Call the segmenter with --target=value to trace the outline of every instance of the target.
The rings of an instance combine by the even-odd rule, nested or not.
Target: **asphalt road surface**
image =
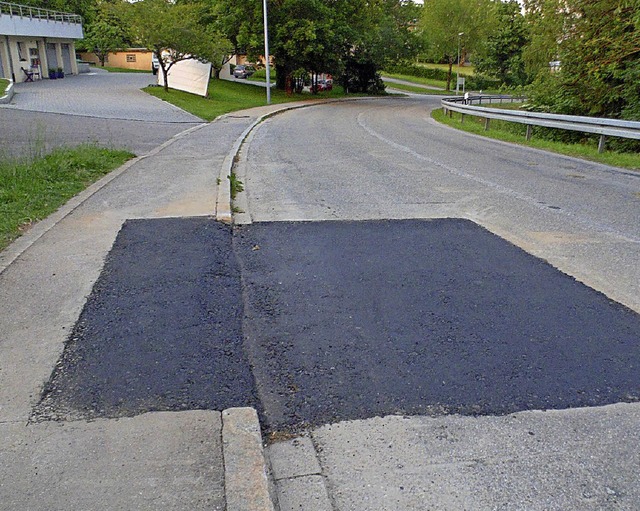
[[[221,410],[232,406],[258,406],[263,412],[263,425],[271,431],[292,430],[340,421],[398,414],[421,415],[500,415],[525,410],[593,406],[640,399],[639,316],[467,220],[420,220],[257,223],[237,228],[233,237],[230,229],[209,219],[167,219],[128,222],[123,228],[43,397],[36,418],[87,418],[129,416],[151,411],[197,409]]]
[[[420,97],[409,99],[367,100],[321,106],[283,114],[261,125],[247,145],[238,171],[245,174],[248,202],[247,210],[253,221],[435,218],[445,217],[470,219],[631,308],[640,312],[640,191],[640,174],[464,134],[441,125],[430,119],[430,110],[439,104],[439,98]]]

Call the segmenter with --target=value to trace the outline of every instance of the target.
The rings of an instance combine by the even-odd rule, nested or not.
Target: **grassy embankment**
[[[28,229],[36,222],[45,218],[78,193],[97,180],[133,157],[131,153],[100,148],[90,145],[85,145],[74,148],[57,149],[45,156],[40,156],[27,161],[9,158],[0,158],[0,251]]]
[[[6,91],[6,90],[10,83],[10,81],[6,79],[1,79],[0,77],[0,97],[2,97]]]
[[[124,68],[108,66],[103,66],[91,64],[91,68],[102,69],[109,72],[122,73],[145,73],[152,74],[151,69],[145,70],[132,69],[128,68]]]
[[[534,127],[533,136],[528,142],[525,137],[526,131],[525,125],[491,119],[489,130],[485,130],[484,118],[467,115],[464,116],[464,123],[461,115],[454,113],[452,117],[446,116],[441,108],[432,112],[432,117],[437,121],[460,130],[490,138],[518,144],[597,162],[613,166],[636,170],[640,170],[640,154],[634,153],[607,151],[598,154],[597,141],[592,138],[583,143],[565,143],[536,137],[536,128]],[[492,105],[503,109],[510,108],[517,108],[517,106],[507,105]]]
[[[206,98],[178,90],[170,89],[168,93],[161,87],[148,87],[144,89],[148,93],[168,102],[205,120],[210,121],[223,114],[252,107],[264,106],[266,102],[266,89],[260,86],[223,80],[211,79],[209,87],[209,96]],[[284,91],[272,89],[271,94],[271,104],[278,104],[302,100],[323,99],[341,97],[345,96],[341,87],[335,86],[331,92],[322,92],[314,95],[309,93],[287,95]]]
[[[473,66],[468,65],[460,67],[453,66],[452,71],[452,78],[451,85],[454,89],[451,91],[446,91],[446,81],[436,79],[393,73],[382,72],[382,76],[406,81],[418,85],[424,85],[441,89],[442,90],[432,90],[410,85],[391,83],[388,86],[392,88],[409,92],[423,94],[450,95],[455,94],[455,89],[456,76],[458,72],[463,76],[473,76],[475,71]],[[448,64],[421,63],[416,65],[420,67],[424,67],[430,69],[438,69],[444,72],[448,71]]]

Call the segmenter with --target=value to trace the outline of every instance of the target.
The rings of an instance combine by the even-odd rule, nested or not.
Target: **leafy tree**
[[[523,54],[523,48],[529,43],[529,33],[525,18],[522,14],[520,4],[515,0],[498,4],[498,10],[497,25],[495,31],[489,35],[487,41],[479,55],[474,60],[476,72],[497,78],[503,83],[510,86],[525,85],[528,81]]]
[[[447,78],[447,90],[450,90],[453,63],[457,61],[459,47],[463,56],[481,47],[496,23],[497,19],[496,9],[497,4],[491,0],[425,0],[420,26],[425,42],[428,55],[436,61],[445,61],[449,66]]]
[[[169,90],[168,73],[172,66],[178,62],[190,59],[196,59],[212,62],[219,61],[221,53],[227,52],[227,43],[221,35],[217,33],[209,26],[205,27],[200,22],[203,8],[203,4],[191,3],[183,3],[177,4],[169,0],[141,0],[127,7],[129,23],[132,36],[141,45],[152,50],[158,59],[164,80],[164,89]]]
[[[417,17],[417,8],[410,0],[269,0],[270,48],[275,60],[277,75],[277,87],[284,89],[289,78],[300,75],[300,68],[309,73],[329,73],[343,77],[343,82],[365,84],[365,90],[371,90],[380,85],[378,71],[388,61],[394,58],[402,58],[414,51],[416,38],[408,30],[410,22]],[[219,24],[227,38],[233,42],[234,47],[247,53],[252,57],[261,55],[264,47],[262,17],[261,3],[247,0],[216,0]],[[362,78],[368,74],[370,79]]]
[[[95,53],[103,67],[106,59],[109,53],[126,46],[126,30],[121,26],[121,22],[115,14],[102,7],[97,15],[89,25],[85,27],[85,36],[82,44],[86,49]]]
[[[533,85],[530,92],[530,99],[535,106],[562,113],[612,117],[621,117],[640,120],[640,87],[638,79],[640,75],[640,2],[636,0],[613,2],[609,0],[564,0],[563,11],[563,34],[557,34],[557,55],[562,64],[559,71],[551,77],[546,70]],[[550,83],[556,88],[555,94],[549,94]],[[552,11],[544,13],[549,17]]]

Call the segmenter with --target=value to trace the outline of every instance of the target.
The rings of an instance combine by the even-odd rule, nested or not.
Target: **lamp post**
[[[263,0],[263,8],[264,28],[265,52],[266,74],[267,105],[271,104],[270,77],[270,58],[269,54],[268,33],[267,6],[267,0]]]
[[[459,91],[459,85],[460,63],[460,54],[461,38],[464,34],[464,32],[460,32],[459,34],[458,32],[458,44],[457,65],[457,70],[456,91],[456,95],[458,95]]]

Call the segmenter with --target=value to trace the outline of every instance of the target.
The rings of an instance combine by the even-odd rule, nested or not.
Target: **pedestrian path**
[[[257,422],[241,410],[158,412],[116,419],[53,421],[34,421],[33,412],[48,381],[117,236],[126,220],[174,217],[209,217],[214,214],[219,172],[231,146],[241,134],[265,109],[256,109],[241,116],[229,116],[184,132],[141,158],[135,159],[82,193],[0,253],[0,439],[0,511],[21,509],[110,510],[198,510],[269,509],[263,500],[267,493],[245,492],[246,488],[266,487]],[[226,474],[236,477],[226,485]],[[246,473],[256,474],[247,484]]]

